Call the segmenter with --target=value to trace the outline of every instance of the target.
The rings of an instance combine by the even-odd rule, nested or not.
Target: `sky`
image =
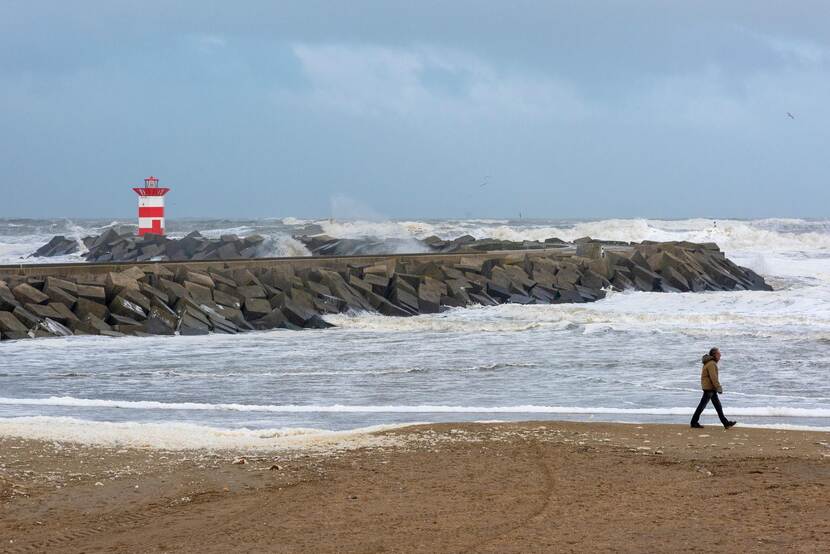
[[[73,2],[1,0],[0,19],[0,217],[125,217],[136,213],[135,187],[152,173],[173,190],[167,196],[167,217],[287,217],[495,218],[719,217],[829,217],[830,195],[830,3],[823,1],[538,1],[363,1],[333,2],[94,0]]]

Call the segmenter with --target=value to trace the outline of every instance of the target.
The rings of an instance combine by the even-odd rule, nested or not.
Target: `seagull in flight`
[[[484,177],[484,182],[479,185],[479,188],[482,188],[488,184],[488,181],[490,177],[489,175]]]
[[[788,110],[787,115],[789,118],[794,120],[795,119],[794,115],[790,112]]]

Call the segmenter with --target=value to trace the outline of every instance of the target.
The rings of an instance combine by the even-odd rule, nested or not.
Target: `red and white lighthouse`
[[[171,189],[158,186],[159,179],[152,176],[144,179],[144,187],[136,187],[132,189],[139,195],[138,210],[138,235],[142,236],[149,233],[163,235],[165,226],[164,211],[164,195]]]

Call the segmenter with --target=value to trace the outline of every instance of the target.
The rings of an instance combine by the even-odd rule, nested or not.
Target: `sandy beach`
[[[448,424],[414,426],[383,432],[362,442],[286,451],[168,450],[65,443],[9,437],[0,438],[0,552],[556,552],[617,551],[818,552],[830,549],[830,436],[826,433],[737,427],[727,432],[712,425],[697,431],[680,425],[530,422],[522,423]]]

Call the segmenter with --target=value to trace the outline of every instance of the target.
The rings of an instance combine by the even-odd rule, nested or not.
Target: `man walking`
[[[703,390],[703,394],[699,404],[696,409],[692,418],[691,423],[691,428],[704,428],[699,422],[700,416],[710,400],[715,408],[719,418],[725,429],[729,429],[737,423],[734,421],[729,421],[724,415],[718,394],[723,392],[718,377],[718,363],[721,358],[721,354],[718,348],[712,348],[707,355],[704,355],[702,359],[703,366],[701,376],[701,386]]]

